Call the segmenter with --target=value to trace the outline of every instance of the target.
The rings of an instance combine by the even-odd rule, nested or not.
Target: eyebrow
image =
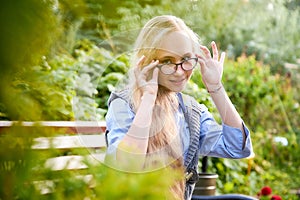
[[[165,56],[164,56],[160,58],[158,58],[158,60],[167,59],[175,59],[176,57],[168,55],[167,55]],[[183,55],[179,57],[183,58],[187,56],[191,56],[193,54],[189,52],[187,53],[186,53]]]

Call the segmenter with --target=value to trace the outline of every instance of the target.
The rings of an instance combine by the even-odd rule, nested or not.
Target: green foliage
[[[160,199],[171,198],[171,194],[168,191],[170,186],[174,183],[174,180],[178,179],[178,174],[168,168],[146,173],[135,174],[122,172],[107,168],[102,168],[101,172],[101,176],[98,176],[99,184],[96,191],[97,196],[101,197],[104,199]]]
[[[211,158],[209,161],[208,165],[210,166],[212,172],[218,174],[219,178],[217,180],[217,192],[222,194],[235,193],[247,194],[251,194],[251,192],[248,183],[247,169],[248,167],[246,160],[235,160],[229,159]],[[253,187],[251,188],[255,188],[257,187]]]
[[[216,107],[213,102],[210,95],[205,88],[204,84],[203,84],[199,70],[194,70],[192,78],[191,78],[183,92],[192,96],[200,103],[205,105],[208,109],[213,115],[218,122],[221,122],[221,119],[216,108]]]
[[[299,6],[290,7],[293,2],[284,0],[274,1],[249,1],[237,0],[224,1],[220,0],[210,1],[201,0],[188,2],[184,0],[178,1],[164,0],[166,1],[114,1],[106,2],[89,0],[88,2],[91,17],[87,18],[85,22],[91,26],[81,28],[88,33],[95,32],[95,27],[97,27],[98,34],[92,34],[95,36],[89,38],[97,43],[109,48],[116,52],[123,52],[129,50],[139,30],[147,20],[155,16],[165,14],[171,14],[182,18],[201,37],[203,44],[208,45],[212,40],[216,41],[223,51],[227,51],[230,58],[237,58],[244,52],[248,55],[256,54],[256,58],[263,61],[271,66],[273,71],[284,71],[283,63],[290,62],[295,63],[298,55],[300,55],[299,48],[300,42],[299,33],[300,25]],[[92,31],[90,28],[93,23]]]
[[[113,61],[113,55],[109,51],[99,48],[88,41],[84,40],[78,42],[72,56],[70,55],[64,55],[58,56],[51,60],[47,63],[50,68],[50,73],[46,74],[47,78],[45,77],[46,80],[53,80],[52,84],[59,85],[71,99],[68,103],[72,105],[72,110],[69,110],[69,118],[72,119],[72,114],[76,120],[99,120],[103,119],[105,106],[99,108],[99,105],[103,105],[104,102],[100,101],[106,96],[100,96],[102,97],[97,99],[98,91],[102,92],[104,91],[98,90],[98,85],[103,82],[102,77],[105,73],[107,67],[112,65]],[[108,90],[105,95],[109,94]],[[55,108],[50,106],[50,108],[55,109]]]
[[[51,1],[26,0],[22,2],[16,1],[3,2],[1,9],[1,20],[0,25],[3,29],[0,36],[1,43],[0,56],[0,69],[1,67],[0,82],[1,87],[0,94],[0,101],[1,106],[0,111],[1,119],[20,120],[65,120],[73,118],[70,101],[73,94],[69,87],[65,92],[65,88],[61,87],[64,83],[72,81],[66,77],[62,77],[63,74],[58,70],[52,73],[46,60],[53,56],[57,53],[59,48],[67,47],[61,44],[67,44],[63,33],[70,37],[70,27],[65,24],[67,21],[66,13],[61,12],[59,7],[63,5],[63,2]],[[73,6],[69,7],[70,11],[76,13]],[[57,81],[63,80],[64,82],[60,85]],[[80,4],[81,0],[77,0],[76,5]]]
[[[276,193],[281,195],[285,199],[292,199],[296,197],[290,194],[291,189],[299,187],[300,179],[294,177],[298,173],[300,164],[298,160],[299,150],[299,120],[294,120],[294,116],[300,116],[300,111],[297,100],[295,95],[297,90],[291,83],[290,77],[283,77],[279,75],[273,75],[270,70],[270,67],[257,61],[254,56],[247,57],[243,56],[236,59],[238,61],[226,60],[223,78],[224,85],[232,101],[250,130],[255,155],[254,160],[250,159],[238,160],[219,159],[211,158],[209,165],[211,171],[219,174],[218,187],[218,193],[231,193],[235,192],[254,195],[258,192],[261,187],[268,185],[272,187]],[[286,138],[288,142],[287,146],[282,145],[281,143],[276,141],[277,135]],[[192,78],[201,79],[196,76]]]
[[[260,63],[256,61],[254,56],[250,57],[241,57],[235,62],[230,61],[226,64],[223,79],[227,89],[229,95],[237,108],[247,123],[250,123],[250,127],[255,125],[259,120],[253,117],[254,116],[260,117],[259,116],[256,109],[259,102],[263,99],[268,95],[274,94],[273,86],[274,84],[274,77],[270,73],[269,68],[260,64]]]
[[[255,133],[255,137],[253,137],[253,143],[256,155],[254,159],[253,166],[253,170],[251,173],[251,177],[257,177],[251,181],[257,186],[261,187],[265,185],[270,185],[277,194],[281,194],[284,198],[282,199],[292,199],[293,195],[291,195],[291,190],[299,187],[300,181],[299,177],[295,175],[300,171],[299,164],[299,159],[297,159],[299,152],[300,154],[298,144],[294,144],[291,142],[295,139],[289,134],[284,135],[288,142],[287,146],[283,145],[279,142],[276,142],[274,133],[257,131]],[[298,137],[299,140],[299,134]]]
[[[21,68],[27,68],[38,63],[42,56],[48,53],[56,39],[61,32],[59,19],[53,14],[53,2],[47,1],[49,2],[34,0],[19,1],[13,0],[11,1],[1,1],[2,5],[0,9],[0,25],[2,30],[0,34],[1,45],[0,50],[1,60],[0,58],[1,77]],[[52,33],[50,34],[44,34],[46,33]]]
[[[96,97],[98,105],[103,109],[107,110],[107,101],[111,92],[120,89],[125,86],[124,83],[126,83],[126,78],[128,78],[129,62],[129,56],[125,54],[122,54],[113,59],[112,61],[107,67],[102,75],[100,79],[97,87],[98,93]]]
[[[20,113],[24,114],[24,107],[30,108],[32,112],[26,113],[27,117],[28,118],[32,119],[39,115],[39,111],[37,103],[25,92],[23,93],[19,93],[12,82],[17,82],[16,77],[28,70],[39,63],[42,56],[50,52],[52,46],[61,33],[60,22],[56,15],[53,12],[53,2],[40,1],[36,0],[18,1],[11,0],[13,1],[2,2],[0,13],[0,25],[2,29],[0,33],[0,41],[1,45],[0,50],[0,88],[0,101],[6,111],[5,118],[11,116],[15,119],[25,119]],[[25,78],[30,82],[33,75]],[[17,86],[26,87],[23,83]],[[13,105],[10,103],[12,102],[16,103]],[[23,95],[20,99],[20,94]]]
[[[0,154],[0,196],[1,199],[35,199],[35,190],[33,184],[28,180],[34,180],[34,175],[31,171],[38,165],[40,157],[33,151],[30,148],[33,143],[33,138],[41,133],[41,129],[22,128],[16,125],[9,130],[1,131],[0,143],[1,147]]]
[[[225,86],[232,101],[242,116],[246,123],[250,126],[253,131],[262,130],[260,129],[273,132],[276,134],[282,134],[287,133],[294,134],[299,131],[296,127],[299,127],[299,122],[296,122],[293,117],[299,115],[300,113],[299,105],[296,98],[296,88],[292,87],[290,77],[283,77],[279,75],[273,75],[270,71],[270,67],[257,62],[253,56],[248,57],[239,57],[236,62],[230,61],[226,62],[224,74],[223,78]],[[278,123],[273,123],[273,119]],[[296,143],[295,139],[292,143]]]

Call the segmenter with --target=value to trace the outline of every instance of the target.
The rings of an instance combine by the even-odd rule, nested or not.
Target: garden
[[[102,0],[25,0],[21,1],[11,0],[1,5],[0,60],[0,121],[104,121],[107,110],[107,100],[111,92],[121,88],[126,81],[132,47],[138,32],[145,22],[154,16],[165,14],[175,15],[183,19],[200,37],[202,44],[206,45],[215,40],[221,51],[225,51],[227,55],[224,68],[223,83],[230,98],[250,130],[255,155],[249,158],[236,160],[213,158],[208,159],[208,172],[217,173],[217,194],[238,193],[257,197],[262,188],[267,187],[283,199],[299,199],[300,187],[300,65],[300,0],[294,0],[215,0],[211,1],[197,0],[153,0],[106,1]],[[66,170],[54,172],[42,166],[48,156],[59,155],[56,150],[48,152],[38,152],[31,149],[34,137],[55,135],[54,130],[26,129],[16,127],[0,132],[0,200],[9,199],[163,199],[169,185],[176,177],[169,168],[145,174],[131,174],[115,171],[100,163],[96,166],[92,165],[83,173],[94,174],[96,187],[91,189],[87,183],[73,178],[78,172]],[[220,120],[215,107],[201,80],[201,74],[196,70],[184,92],[195,97],[197,101],[206,104],[217,120]],[[32,182],[39,180],[56,180],[63,177],[62,181],[56,182],[56,192],[46,195],[41,195]]]

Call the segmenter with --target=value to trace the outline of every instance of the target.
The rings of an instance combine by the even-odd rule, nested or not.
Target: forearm
[[[229,126],[233,127],[238,128],[242,131],[244,140],[244,144],[246,140],[246,133],[245,133],[241,117],[232,103],[225,90],[225,89],[222,84],[219,84],[219,86],[214,88],[214,89],[213,90],[209,89],[208,90],[211,95],[212,99],[214,102],[218,110],[223,122],[224,123]],[[207,87],[209,88],[213,88],[213,87]]]
[[[218,84],[217,86],[207,86],[207,88],[212,98],[212,99],[218,110],[222,120],[225,124],[230,126],[233,127],[241,129],[243,131],[242,119],[241,118],[239,114],[229,98],[222,84]]]
[[[143,161],[145,158],[147,151],[149,136],[150,127],[152,119],[152,114],[155,101],[155,96],[146,93],[143,96],[139,107],[137,111],[134,119],[132,124],[127,133],[121,141],[118,146],[117,151],[117,160],[128,162],[131,160],[133,161],[138,159],[140,163],[144,163]],[[129,158],[132,157],[132,159]]]

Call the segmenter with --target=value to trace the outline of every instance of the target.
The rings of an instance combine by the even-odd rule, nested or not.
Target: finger
[[[158,82],[158,78],[159,70],[160,69],[156,68],[153,70],[153,75],[151,81],[152,82],[157,83]]]
[[[143,54],[139,60],[138,59],[137,66],[142,66],[143,63],[146,57],[145,57]]]
[[[140,69],[139,69],[142,65],[145,59],[145,57],[143,54],[139,60],[138,60],[135,68],[134,69],[134,74],[137,79],[139,74],[140,73]]]
[[[137,65],[134,69],[134,74],[137,78],[139,74],[140,72],[140,70]]]
[[[206,56],[207,59],[211,58],[211,54],[208,48],[205,46],[200,45],[200,48],[205,56]]]
[[[149,65],[145,66],[141,69],[137,68],[134,70],[135,75],[137,80],[141,80],[141,79],[145,80],[151,77],[150,75],[149,77],[149,71],[155,67],[158,63],[159,62],[157,59],[156,61],[152,61]]]
[[[204,59],[204,57],[203,56],[199,54],[195,54],[199,61],[199,59]]]
[[[202,74],[205,73],[206,69],[206,65],[204,60],[200,59],[198,59],[198,63],[200,64],[200,70]]]
[[[147,73],[147,72],[155,67],[157,66],[155,65],[157,65],[159,61],[157,59],[156,61],[152,61],[149,65],[145,66],[142,70],[142,73]]]
[[[213,55],[213,59],[215,60],[219,60],[218,59],[219,54],[218,56],[218,50],[215,42],[213,40],[211,43]]]
[[[224,52],[221,53],[220,62],[222,65],[223,66],[225,59],[226,53]]]

